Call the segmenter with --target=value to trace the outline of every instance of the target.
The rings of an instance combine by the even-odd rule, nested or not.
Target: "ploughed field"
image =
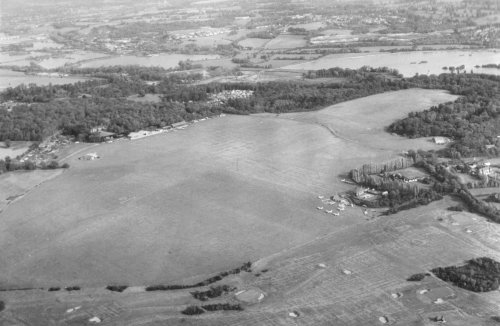
[[[47,181],[12,203],[0,215],[0,284],[1,288],[37,286],[101,286],[111,283],[138,285],[179,283],[191,277],[216,273],[313,240],[328,233],[364,222],[361,209],[350,209],[337,218],[317,210],[318,195],[330,195],[353,187],[340,182],[339,175],[366,162],[388,160],[404,150],[437,148],[430,141],[422,139],[410,140],[384,133],[383,127],[412,111],[425,109],[432,105],[456,99],[444,91],[412,89],[376,95],[332,106],[321,111],[280,115],[229,116],[211,119],[191,125],[186,129],[132,141],[121,141],[94,147],[88,152],[97,152],[101,159],[93,161],[79,161],[76,154],[68,160],[72,168],[55,178]]]

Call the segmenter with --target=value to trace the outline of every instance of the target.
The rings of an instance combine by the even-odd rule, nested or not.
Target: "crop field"
[[[186,129],[137,140],[98,145],[88,150],[98,153],[101,159],[94,161],[79,161],[76,155],[67,159],[72,167],[61,175],[44,183],[10,205],[0,215],[0,245],[3,251],[0,262],[0,286],[5,287],[26,287],[80,285],[84,290],[74,293],[61,293],[56,296],[39,290],[30,291],[31,302],[23,305],[22,292],[0,292],[0,299],[8,302],[4,320],[23,320],[18,324],[76,324],[98,315],[104,317],[107,325],[343,325],[378,325],[381,319],[396,325],[426,325],[435,314],[445,315],[450,325],[486,324],[486,317],[498,311],[499,294],[491,294],[491,299],[454,288],[431,275],[421,282],[407,282],[408,276],[439,266],[458,264],[469,258],[486,255],[499,260],[498,242],[500,227],[476,215],[446,211],[446,207],[457,204],[450,198],[390,216],[364,216],[361,209],[349,207],[336,217],[315,208],[321,203],[317,195],[329,196],[353,187],[340,181],[339,175],[366,162],[382,162],[412,148],[438,148],[426,139],[410,140],[384,133],[383,126],[407,113],[457,98],[443,91],[411,89],[382,94],[343,103],[315,112],[276,115],[230,116],[211,119],[191,125]],[[171,284],[198,280],[239,265],[252,260],[254,273],[244,273],[226,280],[240,289],[257,289],[266,295],[261,303],[245,306],[245,311],[186,318],[179,314],[181,306],[195,303],[187,291],[141,293],[140,286],[160,283]],[[139,286],[120,294],[110,294],[102,288],[109,283]],[[66,313],[66,308],[82,306],[77,313]],[[230,293],[222,302],[236,302]],[[438,296],[444,296],[438,305],[432,301]],[[472,320],[471,310],[482,312]],[[299,312],[299,317],[288,316],[291,311]]]

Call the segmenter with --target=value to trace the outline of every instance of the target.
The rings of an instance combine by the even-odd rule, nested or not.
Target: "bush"
[[[426,274],[422,273],[418,273],[413,275],[411,275],[408,279],[407,277],[407,281],[421,281],[425,278]]]
[[[61,165],[61,169],[62,168],[66,169],[70,167],[71,166],[67,163],[65,163]]]
[[[58,291],[62,288],[58,287],[51,287],[47,290],[51,292],[54,291]]]
[[[173,290],[193,288],[197,287],[206,286],[221,280],[225,277],[232,274],[238,274],[242,271],[251,272],[251,262],[247,262],[240,267],[228,271],[222,272],[215,276],[209,278],[203,281],[190,285],[155,285],[149,286],[144,289],[147,291],[162,291]]]
[[[244,310],[241,306],[240,304],[234,304],[232,305],[228,303],[219,303],[217,304],[203,305],[202,308],[207,311],[218,311],[222,310],[225,311],[229,310],[242,311]]]
[[[59,163],[56,161],[54,160],[50,162],[47,166],[48,169],[55,169],[59,168]]]
[[[107,290],[115,292],[123,292],[126,288],[127,290],[128,286],[122,285],[111,285],[106,287]]]
[[[78,286],[69,286],[71,287],[66,287],[65,290],[68,291],[79,291],[81,288]]]
[[[463,211],[463,207],[459,205],[455,206],[452,206],[447,208],[447,210],[452,211],[456,211],[461,212]]]
[[[195,298],[201,301],[205,301],[209,299],[210,298],[215,298],[227,293],[236,289],[235,287],[232,287],[228,285],[218,285],[220,286],[210,287],[210,289],[206,291],[197,291],[191,292],[191,295]]]
[[[149,286],[144,289],[147,291],[159,291],[176,290],[190,288],[195,286],[191,285],[152,285],[154,286]]]
[[[205,311],[199,307],[197,306],[188,306],[188,307],[184,309],[184,310],[180,312],[185,315],[199,315],[205,313]]]
[[[0,312],[4,310],[5,308],[5,303],[2,301],[0,301]]]

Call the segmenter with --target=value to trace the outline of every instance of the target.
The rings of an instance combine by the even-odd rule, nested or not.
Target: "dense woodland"
[[[446,282],[450,282],[459,287],[476,292],[485,292],[498,290],[500,279],[500,263],[488,257],[482,257],[469,260],[465,265],[461,266],[439,267],[432,270],[435,275]]]
[[[445,136],[454,140],[447,151],[448,155],[455,158],[466,157],[488,154],[498,156],[499,152],[497,141],[500,129],[500,76],[464,74],[441,74],[443,75],[430,77],[424,76],[412,78],[420,83],[419,87],[448,89],[453,94],[462,95],[454,103],[444,103],[421,112],[411,112],[407,118],[395,122],[389,126],[388,131],[413,138],[431,136]]]
[[[435,89],[445,89],[462,96],[454,102],[442,104],[422,112],[415,112],[389,126],[388,131],[411,137],[434,136],[447,136],[454,140],[447,152],[450,156],[457,157],[483,154],[498,155],[497,132],[500,128],[500,76],[473,74],[447,74],[401,78],[397,71],[391,69],[363,67],[358,70],[335,68],[305,73],[303,81],[277,81],[258,83],[215,83],[196,85],[191,84],[203,76],[198,72],[174,72],[159,68],[127,66],[90,69],[70,68],[70,73],[88,76],[96,79],[68,85],[51,85],[47,86],[25,85],[7,89],[0,94],[1,102],[12,101],[18,104],[0,109],[0,139],[39,141],[59,130],[83,140],[89,137],[88,130],[97,125],[105,125],[109,131],[122,134],[151,127],[160,127],[183,120],[190,120],[221,113],[245,114],[261,112],[280,113],[298,111],[316,110],[329,105],[378,93],[415,87]],[[227,90],[251,90],[254,94],[247,98],[229,98],[223,103],[209,102],[211,95]],[[128,96],[136,94],[143,95],[148,93],[161,95],[161,103],[146,102],[140,103],[128,100]],[[310,83],[309,78],[327,78],[323,83]]]

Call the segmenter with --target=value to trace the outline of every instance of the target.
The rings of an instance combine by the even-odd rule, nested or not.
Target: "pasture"
[[[283,34],[279,35],[275,38],[269,41],[265,46],[266,49],[282,49],[299,48],[303,47],[307,45],[307,42],[304,36],[298,35],[292,35]]]
[[[408,148],[432,148],[433,144],[419,139],[409,140],[384,133],[383,126],[408,112],[456,98],[441,91],[415,89],[378,95],[333,106],[317,112],[287,114],[283,115],[229,116],[192,125],[188,129],[137,140],[98,145],[91,149],[102,158],[95,161],[79,161],[76,155],[65,160],[72,166],[67,172],[35,189],[3,212],[0,228],[0,244],[6,254],[0,268],[0,285],[47,285],[77,282],[83,285],[99,285],[114,281],[140,285],[155,282],[174,282],[189,276],[216,272],[243,261],[254,260],[312,239],[346,224],[359,223],[359,218],[333,220],[325,214],[315,210],[318,193],[326,195],[348,189],[348,185],[338,182],[338,175],[363,162],[374,160],[385,160]],[[361,216],[361,212],[353,211],[348,215]]]
[[[383,126],[407,113],[457,98],[443,91],[411,89],[376,95],[331,106],[320,111],[276,115],[230,116],[211,119],[191,125],[187,129],[136,140],[97,145],[87,150],[100,154],[101,160],[80,162],[75,155],[68,158],[71,168],[61,175],[44,183],[10,205],[0,215],[0,245],[3,251],[0,262],[0,284],[4,287],[81,285],[83,291],[52,293],[40,290],[0,292],[0,298],[8,304],[0,321],[32,324],[83,324],[96,315],[110,325],[215,325],[219,326],[274,325],[379,325],[384,320],[395,325],[431,325],[430,318],[443,315],[450,325],[489,325],[489,317],[498,313],[499,293],[477,294],[452,286],[432,276],[418,282],[407,282],[406,277],[437,267],[460,264],[471,257],[486,256],[499,260],[498,242],[500,227],[475,214],[446,211],[457,202],[451,197],[390,216],[364,216],[361,209],[349,207],[338,216],[332,216],[316,209],[319,195],[327,196],[353,187],[339,181],[339,175],[366,162],[380,162],[396,157],[402,150],[439,148],[427,139],[411,140],[385,133]],[[179,312],[187,305],[197,303],[186,290],[152,293],[143,291],[140,286],[146,284],[190,283],[235,267],[248,260],[253,262],[252,273],[243,273],[226,278],[223,283],[264,295],[260,303],[245,303],[245,312],[208,313],[200,317],[182,317]],[[119,294],[103,290],[109,283],[135,286]],[[222,302],[238,302],[233,293],[220,298]]]

